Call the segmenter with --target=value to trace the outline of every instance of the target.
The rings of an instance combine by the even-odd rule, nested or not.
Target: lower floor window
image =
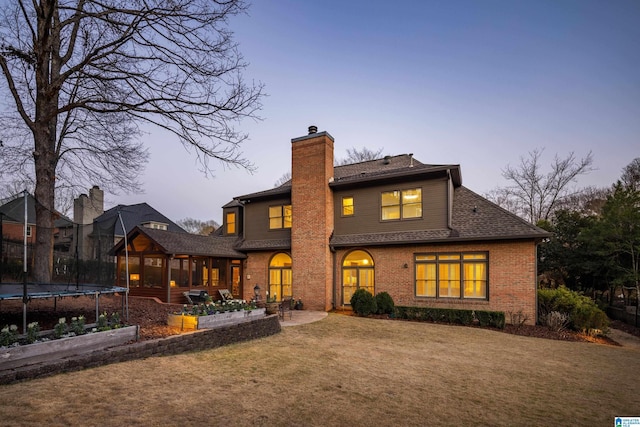
[[[484,252],[478,253],[467,253],[419,254],[415,256],[415,292],[417,296],[440,298],[455,298],[488,299],[488,276],[487,272],[488,262],[488,254]]]

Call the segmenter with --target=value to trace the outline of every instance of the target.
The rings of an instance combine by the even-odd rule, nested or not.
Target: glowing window
[[[226,228],[227,234],[235,234],[236,232],[236,214],[232,212],[226,214]]]
[[[420,187],[415,189],[399,190],[381,193],[381,216],[382,220],[394,220],[418,218],[422,217],[422,196]]]
[[[342,215],[345,216],[350,216],[354,215],[354,201],[353,197],[343,197],[342,200]]]
[[[291,205],[280,205],[276,206],[269,206],[269,228],[274,229],[291,228],[292,222],[292,209]]]
[[[416,296],[443,298],[488,299],[488,253],[447,253],[445,254],[420,254],[415,256],[415,290]]]

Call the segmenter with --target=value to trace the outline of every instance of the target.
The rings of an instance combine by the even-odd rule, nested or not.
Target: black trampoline
[[[22,300],[24,308],[23,316],[26,325],[27,309],[27,305],[30,300],[41,299],[54,299],[54,310],[57,300],[61,298],[86,296],[87,297],[95,297],[96,315],[97,320],[99,313],[99,300],[101,295],[114,294],[121,294],[123,315],[128,319],[128,307],[127,288],[115,286],[106,286],[94,284],[63,284],[13,283],[2,283],[0,286],[0,302],[4,300]]]

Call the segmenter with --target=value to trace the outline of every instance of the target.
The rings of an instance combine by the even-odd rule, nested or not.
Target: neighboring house
[[[24,194],[17,194],[11,198],[8,202],[0,206],[0,217],[2,233],[2,239],[4,243],[2,254],[6,257],[22,259],[22,249],[20,249],[24,243],[25,217],[24,204],[25,206],[25,199]],[[72,240],[72,221],[57,211],[52,212],[54,219],[54,250],[61,252],[69,252]],[[26,230],[27,244],[32,245],[35,241],[37,232],[36,223],[36,200],[31,194],[27,194],[27,225]],[[8,246],[8,242],[14,242],[13,250]],[[20,253],[16,255],[16,251]]]
[[[104,212],[104,193],[97,185],[89,190],[89,195],[83,194],[74,200],[74,219],[78,226],[78,246],[79,258],[84,260],[95,259],[102,259],[124,236],[123,224],[127,232],[133,229],[137,226],[186,233],[183,229],[154,208],[145,203],[130,205],[118,205]]]
[[[386,290],[399,305],[503,311],[507,313],[522,313],[532,325],[536,318],[536,246],[549,234],[501,208],[463,186],[460,165],[424,165],[411,155],[389,156],[379,160],[334,167],[333,137],[310,126],[308,135],[292,140],[292,179],[279,187],[238,197],[223,207],[223,224],[216,236],[210,236],[212,246],[233,244],[234,253],[225,258],[212,257],[208,263],[230,260],[227,268],[240,262],[240,283],[234,285],[231,280],[219,282],[217,286],[235,287],[233,294],[248,299],[253,296],[255,285],[260,287],[263,299],[267,291],[278,299],[291,296],[302,299],[306,308],[324,310],[347,306],[354,291],[362,287],[375,294]],[[166,302],[171,279],[176,272],[164,268],[163,287],[157,291]],[[204,265],[194,267],[195,257],[188,257],[186,271],[207,271],[190,274],[211,276],[211,267]],[[198,279],[187,282],[189,289],[216,289],[198,284]],[[117,249],[119,270],[124,261],[123,244]],[[175,255],[164,250],[164,265]],[[146,236],[151,247],[158,236]]]

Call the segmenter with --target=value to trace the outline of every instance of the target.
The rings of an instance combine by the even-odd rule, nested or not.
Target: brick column
[[[334,227],[333,220],[334,210],[332,193],[329,187],[329,181],[333,176],[333,137],[326,132],[317,132],[317,128],[310,126],[308,136],[292,139],[292,188],[291,192],[292,208],[292,224],[291,235],[293,296],[303,300],[305,309],[328,310],[332,308],[333,289],[332,260],[329,244],[329,239]]]

